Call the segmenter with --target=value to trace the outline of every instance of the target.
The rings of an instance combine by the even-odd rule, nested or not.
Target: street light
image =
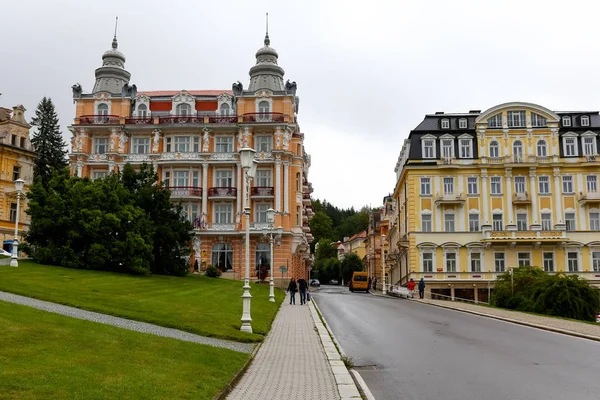
[[[385,296],[386,292],[386,277],[385,272],[384,251],[384,244],[386,236],[387,235],[383,234],[381,236],[381,254],[382,274],[382,292]]]
[[[244,206],[245,222],[245,241],[246,245],[245,250],[245,276],[243,289],[244,291],[242,296],[243,302],[243,311],[241,319],[242,324],[240,330],[244,332],[252,333],[251,321],[252,321],[250,310],[251,304],[251,298],[249,281],[250,253],[249,215],[250,213],[249,198],[250,182],[254,175],[256,168],[256,161],[254,160],[255,150],[249,147],[245,147],[239,150],[241,165],[245,174],[245,202]]]
[[[281,236],[283,232],[283,227],[279,226],[277,229],[277,235],[274,239],[274,225],[275,209],[270,208],[266,210],[266,214],[268,225],[268,229],[264,236],[268,237],[270,245],[270,280],[269,284],[270,288],[269,293],[269,302],[275,302],[274,289],[273,266],[274,259],[273,248],[275,240],[281,240]]]
[[[17,192],[17,203],[15,225],[14,240],[13,242],[12,255],[10,263],[10,266],[14,267],[18,267],[18,230],[19,216],[20,200],[21,192],[24,186],[24,181],[20,178],[15,181],[15,188]]]

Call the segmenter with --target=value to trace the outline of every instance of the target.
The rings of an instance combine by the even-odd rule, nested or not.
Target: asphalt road
[[[376,399],[429,400],[567,400],[600,400],[600,343],[513,324],[406,300],[377,297],[370,294],[350,293],[347,288],[323,286],[312,295],[345,353],[351,358]]]

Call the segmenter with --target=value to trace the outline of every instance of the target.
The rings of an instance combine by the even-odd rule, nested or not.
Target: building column
[[[207,214],[207,208],[208,186],[208,164],[203,162],[202,167],[202,213],[205,217]]]
[[[483,206],[483,213],[482,224],[489,225],[489,208],[488,204],[489,200],[488,189],[488,180],[487,169],[481,169],[481,191]]]
[[[512,196],[512,168],[508,168],[505,170],[506,182],[507,205],[508,215],[508,224],[511,225],[515,224],[514,219],[513,209]]]
[[[240,163],[236,163],[237,175],[237,194],[238,192],[237,201],[237,214],[241,219],[242,209],[242,202],[245,197],[245,177],[242,170],[243,170]]]
[[[282,190],[281,181],[281,160],[276,160],[275,165],[276,169],[275,172],[275,182],[274,186],[275,194],[275,211],[280,213],[281,209],[281,188]]]
[[[478,288],[476,287],[474,287],[474,300],[475,304],[478,304],[479,300],[478,299]]]
[[[536,172],[535,168],[530,168],[529,176],[530,178],[530,192],[532,208],[532,219],[533,225],[539,225],[538,219],[539,221],[538,210],[536,184]]]
[[[290,213],[289,190],[289,162],[284,162],[284,211],[285,215]]]
[[[561,224],[565,223],[562,221],[563,215],[562,192],[561,184],[560,179],[560,168],[554,168],[553,172],[554,182],[554,190],[555,202],[554,207],[556,214],[554,217],[555,224]]]

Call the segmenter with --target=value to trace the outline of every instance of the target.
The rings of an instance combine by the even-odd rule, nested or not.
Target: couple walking
[[[299,289],[301,305],[306,303],[307,300],[310,301],[310,295],[308,292],[308,283],[302,277],[296,281],[295,278],[292,278],[288,286],[287,290],[290,294],[290,304],[295,304],[295,294]]]

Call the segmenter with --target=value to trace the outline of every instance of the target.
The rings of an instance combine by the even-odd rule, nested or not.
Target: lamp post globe
[[[15,188],[17,192],[17,202],[15,222],[15,227],[14,236],[10,266],[14,267],[18,267],[18,235],[19,213],[21,192],[22,192],[24,185],[24,181],[20,178],[15,181]]]

